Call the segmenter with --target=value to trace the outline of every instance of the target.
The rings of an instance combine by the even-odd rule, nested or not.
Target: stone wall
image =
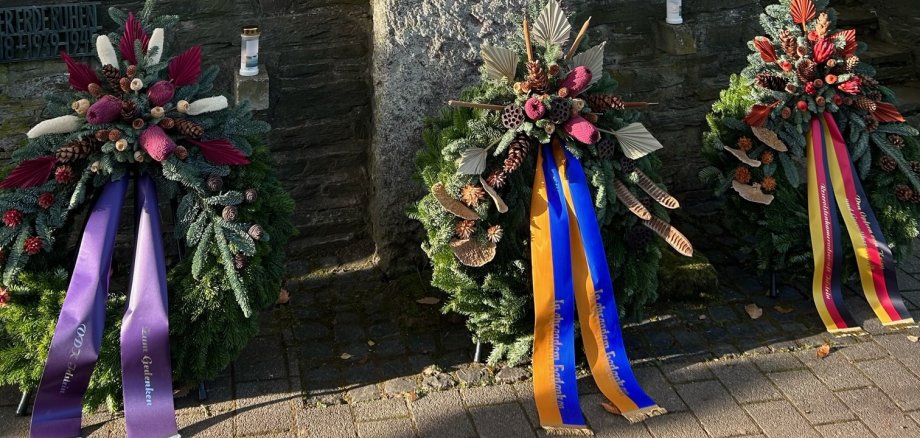
[[[183,19],[176,34],[170,36],[167,44],[180,49],[196,43],[202,46],[205,64],[218,64],[221,68],[218,88],[231,97],[234,72],[239,66],[239,31],[242,25],[257,24],[262,30],[260,58],[270,75],[270,108],[257,114],[275,127],[268,139],[278,165],[278,174],[297,202],[295,222],[300,233],[290,244],[291,273],[303,273],[320,266],[338,265],[369,258],[373,253],[367,217],[369,193],[367,162],[371,131],[371,85],[369,79],[370,43],[370,4],[363,0],[160,0],[156,9],[159,14],[178,14]],[[41,118],[42,94],[66,87],[66,68],[60,61],[49,61],[0,64],[0,146],[5,154],[25,140],[24,132]],[[105,11],[110,5],[139,10],[143,2],[103,1],[99,9],[103,28],[107,32],[114,28]],[[5,0],[0,5],[9,6],[61,3],[42,0]]]

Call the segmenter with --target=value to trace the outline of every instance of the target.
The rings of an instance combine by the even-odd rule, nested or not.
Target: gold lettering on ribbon
[[[560,361],[560,349],[562,345],[560,332],[562,323],[562,317],[559,313],[564,303],[564,300],[554,300],[554,307],[553,332],[553,354],[554,362]],[[554,364],[554,376],[556,400],[557,405],[561,412],[562,408],[563,410],[565,397],[563,389],[564,379],[564,374],[565,366],[560,364]]]
[[[595,285],[595,299],[591,310],[594,314],[599,322],[601,333],[601,339],[610,370],[616,383],[625,396],[630,396],[625,380],[621,377],[620,368],[616,362],[616,351],[611,347],[609,338],[610,334],[607,328],[606,320],[604,314],[605,307],[601,302],[601,297],[604,291],[599,285]]]

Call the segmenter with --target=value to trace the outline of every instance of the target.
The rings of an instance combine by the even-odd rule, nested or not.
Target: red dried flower
[[[86,121],[92,125],[98,125],[110,123],[120,118],[122,106],[121,102],[113,96],[109,95],[105,95],[89,107],[86,114]]]
[[[812,95],[816,94],[817,90],[814,83],[813,82],[809,82],[805,84],[805,90],[806,94]]]
[[[768,176],[763,179],[761,185],[762,189],[767,192],[771,192],[775,190],[777,186],[777,183],[774,177]]]
[[[37,200],[39,206],[44,209],[49,209],[53,205],[55,198],[54,194],[50,192],[46,192],[41,194]]]
[[[834,43],[831,39],[827,38],[820,39],[815,42],[813,50],[814,54],[814,61],[820,64],[825,62],[832,57],[836,50]]]
[[[842,92],[854,95],[859,93],[861,88],[862,81],[857,75],[847,81],[840,83],[837,88]]]
[[[68,165],[63,165],[58,167],[55,171],[55,180],[60,184],[66,184],[71,182],[73,178],[73,172],[72,168]]]
[[[28,255],[33,256],[37,254],[42,250],[43,246],[43,242],[38,236],[32,236],[27,238],[23,245],[23,249]]]
[[[19,210],[15,209],[11,209],[4,212],[3,218],[4,224],[8,227],[13,228],[19,226],[22,222],[23,217],[23,213]]]

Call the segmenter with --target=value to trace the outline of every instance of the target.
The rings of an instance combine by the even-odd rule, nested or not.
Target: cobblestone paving
[[[208,385],[208,399],[200,403],[194,393],[176,400],[182,436],[337,437],[543,437],[538,425],[527,367],[495,368],[471,363],[472,345],[460,319],[439,313],[438,306],[415,301],[435,293],[427,289],[421,276],[411,276],[383,285],[370,274],[343,274],[333,285],[296,284],[292,304],[264,314],[262,336],[252,342],[236,363]],[[847,298],[869,336],[835,338],[825,334],[809,297],[786,287],[777,299],[766,297],[762,285],[748,278],[738,284],[723,285],[724,298],[692,304],[662,303],[668,311],[627,327],[625,335],[639,381],[670,414],[635,425],[602,410],[602,398],[588,375],[580,380],[581,402],[589,423],[599,437],[683,438],[690,437],[920,437],[920,348],[918,328],[894,331],[883,328],[853,290]],[[0,436],[26,436],[29,418],[13,415],[19,395],[9,387],[0,390]],[[915,319],[920,317],[920,257],[900,266],[900,284]],[[86,416],[84,434],[89,437],[123,437],[124,418],[106,413]],[[744,306],[753,303],[764,309],[764,316],[754,321],[745,313]],[[816,358],[816,348],[827,341],[834,348],[825,359]]]

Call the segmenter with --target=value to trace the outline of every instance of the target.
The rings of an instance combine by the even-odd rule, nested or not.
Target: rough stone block
[[[692,400],[690,409],[700,421],[708,434],[713,438],[754,434],[761,432],[756,425],[745,415],[742,409],[718,381],[704,381],[679,385],[675,388],[684,400]]]
[[[825,423],[837,421],[850,420],[854,418],[853,414],[835,398],[833,393],[808,370],[797,370],[771,374],[769,376],[774,383],[794,405],[812,423]]]
[[[265,66],[260,66],[259,73],[254,76],[241,76],[236,70],[234,85],[234,99],[237,105],[244,101],[249,101],[253,110],[259,111],[269,109],[269,77],[268,72]]]
[[[685,24],[677,25],[669,24],[663,21],[659,21],[655,23],[654,32],[655,43],[657,48],[669,54],[676,55],[688,55],[697,53],[696,40],[691,27]]]
[[[777,437],[818,438],[818,434],[815,430],[795,409],[788,401],[782,400],[743,406],[755,421],[764,431],[767,436]]]
[[[463,406],[458,390],[432,393],[409,404],[410,409],[418,427],[419,434],[423,438],[464,438],[475,435],[474,428]]]

